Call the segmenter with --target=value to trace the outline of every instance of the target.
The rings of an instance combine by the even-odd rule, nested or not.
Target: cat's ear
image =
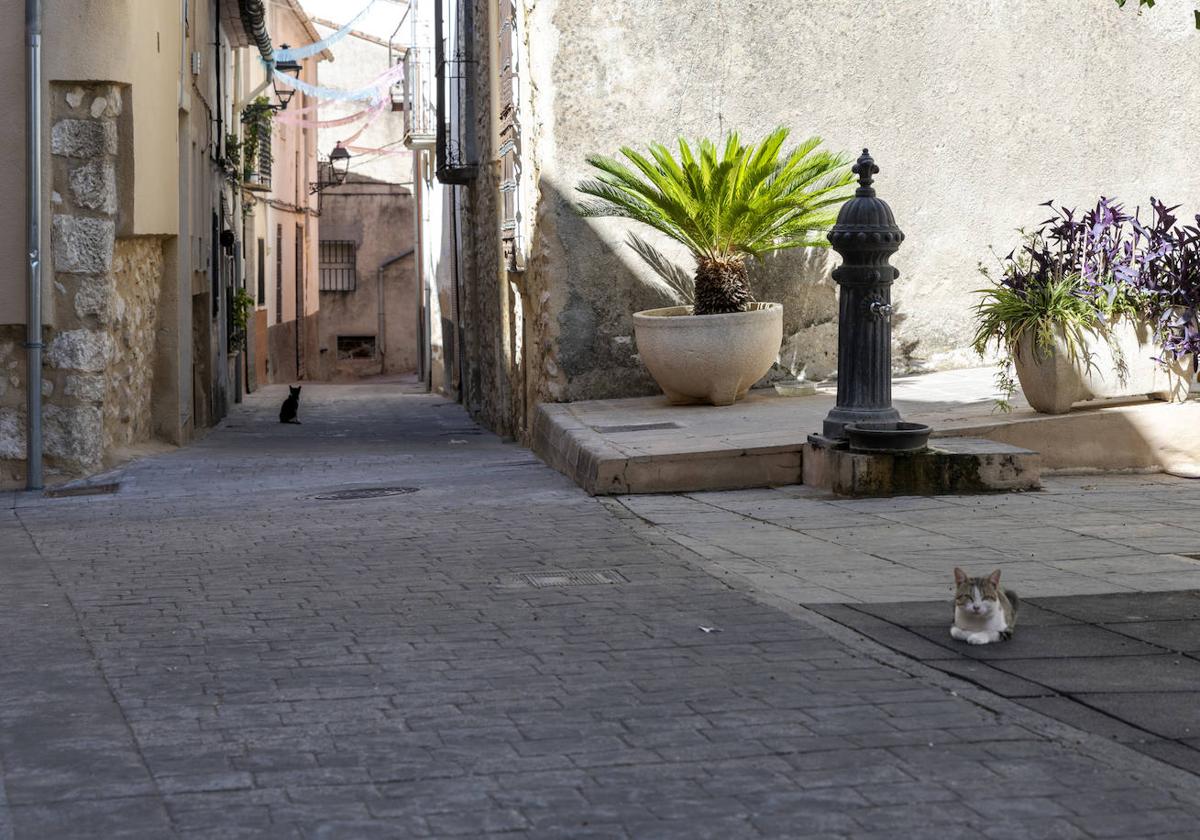
[[[962,585],[968,580],[968,576],[961,568],[955,567],[953,571],[955,581],[957,585]]]
[[[996,586],[999,586],[1001,572],[998,568],[990,574],[988,578],[991,583]]]

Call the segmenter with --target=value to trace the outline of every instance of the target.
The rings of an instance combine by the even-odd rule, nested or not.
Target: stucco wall
[[[413,200],[407,187],[377,182],[353,173],[345,185],[325,192],[320,223],[320,240],[355,243],[356,287],[353,291],[326,291],[320,293],[321,353],[325,378],[382,373],[406,373],[416,370],[416,289],[412,258],[391,266],[380,285],[379,271],[383,264],[413,248]],[[375,336],[377,355],[373,360],[338,360],[337,336]],[[385,315],[379,318],[381,304]]]
[[[137,107],[131,109],[133,123],[126,150],[131,164],[121,172],[129,212],[120,219],[121,235],[164,235],[178,232],[178,150],[175,120],[169,118],[178,108],[180,57],[179,3],[154,0],[43,0],[43,92],[49,98],[51,83],[69,81],[112,82],[135,86],[126,93],[137,98]],[[0,171],[0,194],[11,197],[0,209],[0,324],[25,324],[25,132],[24,5],[9,1],[0,7],[0,98],[7,114],[0,131],[5,147],[18,151]],[[48,122],[45,128],[45,166],[51,165]],[[48,323],[53,323],[58,313],[49,305],[44,313]],[[47,212],[50,194],[49,179],[45,179]]]
[[[975,362],[965,347],[971,331],[972,290],[981,284],[975,268],[993,245],[1007,252],[1016,227],[1041,221],[1047,199],[1082,205],[1102,194],[1144,203],[1151,194],[1197,210],[1200,173],[1195,164],[1200,111],[1186,103],[1200,76],[1200,45],[1188,4],[1166,4],[1141,17],[1104,0],[986,3],[970,0],[897,0],[829,3],[822,0],[750,0],[720,4],[697,0],[660,4],[623,0],[541,0],[525,3],[536,123],[531,164],[538,174],[539,199],[525,299],[529,307],[532,392],[540,400],[604,397],[653,389],[633,352],[630,312],[664,301],[638,278],[649,275],[623,241],[629,222],[579,219],[568,208],[588,154],[685,136],[714,136],[734,128],[753,138],[782,123],[800,137],[819,133],[830,147],[851,155],[868,145],[883,170],[875,182],[909,238],[893,261],[902,272],[894,293],[900,315],[895,332],[897,359],[910,365],[953,366]],[[829,372],[834,297],[826,266],[793,254],[765,269],[774,281],[756,280],[760,299],[784,299],[793,342],[783,355],[794,370]]]

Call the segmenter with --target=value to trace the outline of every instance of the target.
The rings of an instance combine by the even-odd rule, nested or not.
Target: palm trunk
[[[699,259],[695,277],[694,314],[699,315],[730,313],[747,311],[754,302],[754,298],[749,288],[747,271],[743,257],[734,257],[721,260]]]

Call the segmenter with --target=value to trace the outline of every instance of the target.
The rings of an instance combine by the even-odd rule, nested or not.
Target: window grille
[[[319,245],[320,291],[327,292],[335,292],[356,291],[356,245],[355,241],[337,240],[322,240]]]

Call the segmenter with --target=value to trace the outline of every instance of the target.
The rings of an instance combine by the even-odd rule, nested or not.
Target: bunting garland
[[[349,35],[354,27],[368,12],[374,4],[376,0],[369,0],[366,6],[344,26],[324,39],[311,44],[275,51],[274,56],[275,62],[289,61],[299,61],[317,54],[337,43]]]

